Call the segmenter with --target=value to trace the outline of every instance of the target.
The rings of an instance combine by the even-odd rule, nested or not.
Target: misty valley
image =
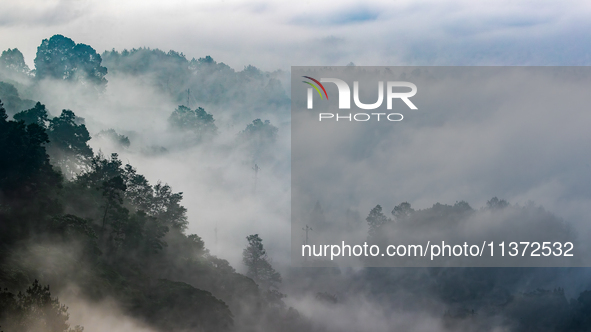
[[[94,48],[58,34],[40,41],[32,69],[16,47],[1,52],[0,64],[0,332],[161,331],[304,331],[308,332],[385,331],[591,331],[591,268],[366,267],[356,266],[294,267],[290,259],[290,192],[291,186],[290,73],[282,71],[265,72],[250,64],[239,72],[209,56],[189,60],[182,52],[145,48],[106,51],[100,55]],[[362,234],[368,242],[387,245],[407,228],[434,225],[452,225],[491,216],[509,224],[520,223],[544,228],[568,242],[578,237],[568,221],[537,204],[518,205],[491,194],[484,206],[474,207],[464,200],[450,204],[434,202],[417,209],[407,202],[372,203],[372,208],[337,211],[318,200],[308,208],[301,243],[317,241],[320,233],[337,223],[347,232]]]

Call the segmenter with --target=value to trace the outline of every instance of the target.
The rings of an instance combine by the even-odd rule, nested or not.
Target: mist
[[[571,31],[585,28],[581,13],[544,9],[524,15],[525,8],[511,8],[514,18],[497,27],[495,17],[505,13],[472,8],[469,4],[426,10],[428,5],[400,5],[344,3],[328,8],[289,10],[285,5],[232,3],[225,20],[238,20],[258,37],[238,38],[231,30],[220,30],[217,39],[192,34],[194,16],[175,17],[179,4],[146,8],[144,17],[134,16],[110,26],[101,37],[79,28],[81,24],[106,24],[126,15],[134,6],[108,3],[99,11],[96,4],[57,2],[38,7],[32,3],[10,4],[15,14],[0,25],[4,32],[23,30],[20,34],[2,34],[0,44],[23,51],[27,65],[34,69],[35,50],[48,27],[60,29],[69,37],[100,50],[107,83],[100,89],[82,80],[40,79],[2,68],[0,81],[13,86],[19,94],[8,103],[7,95],[0,95],[11,121],[17,113],[33,108],[37,101],[46,106],[50,119],[70,109],[92,137],[87,143],[101,160],[112,161],[112,152],[146,178],[150,185],[169,184],[173,193],[181,192],[188,222],[185,229],[173,229],[161,237],[168,245],[143,257],[139,250],[111,250],[99,233],[105,194],[92,188],[78,189],[76,181],[94,170],[86,163],[74,175],[62,168],[64,190],[53,196],[63,201],[63,209],[49,216],[79,215],[95,230],[102,256],[87,256],[87,242],[47,232],[42,227],[33,228],[14,243],[3,238],[0,284],[14,293],[25,290],[35,279],[51,286],[51,294],[68,306],[69,326],[82,325],[85,331],[207,331],[227,329],[237,331],[471,331],[584,330],[590,271],[584,268],[370,268],[337,263],[321,268],[292,267],[290,240],[304,241],[304,231],[294,233],[291,222],[292,144],[290,105],[292,83],[288,65],[295,63],[362,64],[384,63],[407,64],[588,64],[579,50],[587,51],[583,42],[564,57],[560,50],[528,56],[532,50],[545,50]],[[550,114],[516,114],[510,106],[470,115],[467,108],[449,109],[432,117],[420,117],[408,127],[386,135],[369,156],[350,156],[343,174],[354,174],[370,164],[382,165],[384,174],[394,165],[404,174],[394,183],[362,177],[348,189],[314,182],[328,191],[327,195],[310,195],[302,214],[311,215],[317,201],[327,222],[347,220],[346,233],[354,239],[368,236],[366,217],[377,203],[383,205],[385,214],[407,200],[418,213],[415,220],[428,222],[428,212],[438,218],[477,224],[499,219],[487,206],[493,197],[507,200],[506,224],[541,209],[550,221],[586,226],[589,202],[586,143],[588,116],[581,110],[557,124]],[[279,287],[268,287],[250,273],[242,258],[251,233],[262,237],[270,264],[283,276]],[[174,126],[169,119],[182,104],[192,110],[200,108],[212,115],[218,133],[208,139]],[[201,11],[205,33],[214,31],[216,14],[227,9],[213,3],[187,6],[186,13]],[[271,140],[250,139],[246,134],[256,118],[278,129]],[[436,17],[470,18],[476,28],[468,31],[443,18],[409,28],[418,14]],[[436,203],[452,208],[458,201],[466,201],[475,212],[467,219],[434,207]],[[158,32],[145,26],[149,16],[161,23],[175,18],[179,25]],[[344,140],[343,146],[375,143],[356,132]],[[412,37],[438,30],[425,49]],[[205,244],[190,251],[186,238],[195,233]],[[343,150],[331,150],[324,157],[331,162],[343,161]],[[459,30],[466,32],[470,47],[451,40]],[[520,162],[529,148],[529,161],[543,165],[533,170]],[[386,141],[391,140],[404,142],[392,154]],[[115,39],[120,26],[139,26]],[[321,239],[321,226],[313,225],[312,240]],[[546,38],[532,38],[556,27],[562,28]],[[282,35],[295,31],[294,41],[283,41]],[[301,49],[318,46],[320,51],[311,55]],[[536,126],[526,127],[530,116],[537,117]],[[384,31],[391,29],[401,31],[397,38]],[[139,210],[126,203],[131,217]],[[314,31],[319,26],[327,28],[319,37]],[[525,24],[515,38],[506,37]],[[346,207],[335,203],[338,199],[348,199]],[[523,225],[540,220],[536,214]],[[310,145],[319,151],[328,146]],[[516,46],[529,39],[530,46]],[[497,52],[488,52],[489,42]],[[121,10],[116,16],[108,8]]]

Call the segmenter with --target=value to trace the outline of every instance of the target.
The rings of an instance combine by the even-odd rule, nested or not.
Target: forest
[[[283,207],[289,181],[289,115],[288,72],[264,72],[251,65],[239,72],[209,56],[188,60],[183,53],[146,48],[98,53],[93,48],[59,34],[40,42],[32,70],[18,49],[6,49],[0,59],[0,332],[131,331],[388,331],[411,330],[446,331],[590,331],[591,323],[591,281],[588,269],[574,268],[304,268],[290,267],[278,244],[287,240],[284,229],[269,223],[256,229],[253,225],[286,216]],[[379,237],[407,223],[455,222],[476,214],[503,211],[543,219],[568,234],[564,221],[538,205],[519,206],[493,196],[482,208],[474,208],[464,201],[414,210],[409,202],[398,202],[389,207],[349,213],[351,226],[365,231],[369,240],[386,241]],[[319,203],[310,208],[312,228],[321,229],[332,220]],[[215,226],[195,217],[215,219],[225,214],[208,212],[232,208],[232,216],[251,220],[222,220]],[[200,185],[191,195],[170,186],[193,180]]]

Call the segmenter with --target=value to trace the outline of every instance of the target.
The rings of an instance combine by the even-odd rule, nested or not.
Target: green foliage
[[[170,115],[168,121],[171,127],[176,130],[191,131],[195,134],[198,140],[209,138],[217,134],[217,127],[214,123],[215,121],[212,115],[206,112],[203,108],[199,107],[194,110],[192,110],[185,106],[181,105]]]
[[[516,294],[508,305],[503,310],[504,314],[512,320],[515,329],[519,331],[564,331],[568,323],[569,317],[569,307],[568,302],[564,294],[564,290],[559,288],[552,290],[544,290],[540,289],[530,292]]]
[[[145,177],[137,172],[131,165],[126,165],[122,173],[121,173],[126,180],[126,184],[127,188],[125,192],[126,198],[130,201],[132,205],[137,207],[137,209],[147,211],[151,209],[153,194],[154,196],[154,190]],[[113,155],[112,160],[118,158],[117,155]],[[119,164],[116,168],[117,171],[121,166],[120,161]]]
[[[75,81],[85,83],[89,83],[100,89],[104,88],[107,82],[104,76],[107,74],[107,68],[100,65],[102,60],[100,55],[90,46],[83,44],[76,44],[73,40],[62,35],[54,35],[49,40],[45,38],[37,49],[36,59],[34,60],[36,71],[35,77],[39,80],[49,78],[68,81]]]
[[[49,143],[46,131],[60,133],[61,142],[73,142],[79,137],[73,113],[64,113],[62,117],[48,121],[44,105],[38,104],[34,109],[21,113],[17,118],[21,121],[7,121],[8,117],[4,108],[0,107],[0,149],[5,158],[0,159],[0,197],[11,197],[1,201],[0,212],[3,221],[0,225],[2,244],[0,251],[0,283],[5,283],[16,274],[3,271],[21,271],[27,276],[38,273],[20,265],[21,260],[7,261],[3,248],[18,240],[43,241],[42,249],[57,245],[61,248],[75,248],[78,252],[73,258],[82,266],[67,274],[67,278],[81,286],[86,295],[96,297],[113,296],[130,308],[139,303],[131,312],[149,321],[155,326],[164,326],[173,330],[192,328],[223,331],[231,328],[233,320],[228,307],[209,293],[181,283],[160,282],[160,287],[146,287],[146,277],[154,267],[156,274],[162,274],[160,267],[175,268],[176,261],[170,257],[191,257],[178,262],[185,270],[188,264],[206,278],[203,286],[227,292],[239,285],[226,284],[236,273],[227,261],[209,256],[202,239],[197,235],[186,236],[182,233],[187,224],[186,209],[181,205],[182,193],[174,193],[169,185],[160,183],[152,185],[129,164],[124,167],[115,153],[106,159],[100,154],[89,159],[89,167],[74,180],[65,182],[51,167],[44,145]],[[18,299],[4,292],[0,294],[0,306],[13,308]],[[59,269],[53,270],[54,266],[47,266],[53,278],[66,277]],[[21,331],[8,324],[4,320],[2,324],[6,331]],[[173,240],[175,244],[169,251],[165,239]],[[66,215],[60,200],[69,202]],[[22,319],[10,322],[32,321],[23,313]],[[35,285],[30,294],[41,294]],[[61,258],[60,262],[75,262]],[[54,181],[45,184],[53,175]]]
[[[101,230],[101,236],[104,236],[106,226],[111,225],[111,239],[110,244],[114,243],[117,248],[124,239],[123,236],[123,228],[128,217],[129,211],[122,206],[124,193],[126,186],[121,176],[116,176],[103,182],[100,188],[103,198],[103,203],[102,207],[103,211]]]
[[[277,288],[281,281],[281,277],[279,273],[273,269],[262,243],[262,239],[256,234],[245,237],[247,238],[248,243],[247,247],[243,250],[243,262],[247,268],[247,276],[252,278],[258,284],[268,289],[271,288]]]
[[[99,154],[91,159],[89,170],[80,175],[75,181],[76,185],[87,190],[101,202],[100,207],[95,207],[94,212],[86,210],[89,217],[100,221],[99,232],[107,250],[114,253],[121,249],[130,250],[137,250],[144,255],[148,255],[159,252],[167,245],[164,238],[171,228],[182,232],[187,226],[186,208],[181,205],[182,193],[174,193],[169,185],[160,183],[153,186],[130,165],[122,166],[117,154],[112,154],[109,160]],[[94,204],[79,202],[79,205]]]
[[[247,125],[245,129],[238,134],[238,142],[245,147],[255,161],[267,157],[271,150],[272,145],[275,143],[277,136],[278,128],[272,125],[269,120],[261,121],[260,119],[256,119]]]
[[[130,141],[128,137],[127,136],[118,134],[114,129],[110,129],[106,130],[102,130],[95,136],[99,138],[104,137],[111,140],[111,141],[115,143],[119,146],[123,148],[128,148],[130,145]]]
[[[234,103],[244,108],[250,106],[256,109],[271,107],[280,107],[286,110],[290,101],[276,74],[263,72],[252,66],[248,66],[241,72],[237,72],[224,63],[219,63],[209,56],[203,58],[187,60],[184,54],[173,51],[165,52],[158,49],[140,48],[119,52],[115,50],[103,52],[104,65],[109,68],[110,74],[120,74],[140,76],[159,90],[170,95],[177,103],[186,103],[187,108],[191,106],[193,102],[209,104]],[[187,97],[187,90],[191,92]]]
[[[13,115],[20,111],[30,108],[34,107],[35,103],[34,101],[20,98],[17,88],[11,84],[3,82],[0,82],[0,98],[5,104],[6,111],[9,116]]]
[[[93,151],[87,143],[91,138],[88,131],[83,123],[83,119],[79,118],[70,110],[63,110],[60,116],[49,119],[45,105],[38,102],[33,108],[18,113],[14,115],[14,120],[23,122],[26,124],[35,124],[46,130],[48,137],[47,151],[55,165],[60,167],[63,173],[69,178],[73,177],[84,169],[93,155]]]
[[[239,136],[241,139],[253,142],[258,145],[274,143],[277,137],[278,128],[272,125],[269,120],[265,120],[264,122],[259,119],[256,119],[252,121],[252,123],[247,125],[244,131],[240,132]]]
[[[10,49],[3,51],[0,57],[0,68],[7,69],[19,73],[28,74],[30,71],[29,67],[26,65],[23,54],[16,48],[12,49],[8,48]]]
[[[89,169],[81,174],[76,178],[76,182],[86,188],[90,188],[97,189],[101,187],[105,181],[108,181],[115,177],[123,175],[122,163],[116,153],[111,154],[109,160],[99,153],[91,158],[89,165]]]
[[[196,234],[192,234],[188,236],[187,237],[192,245],[192,250],[196,252],[203,252],[205,249],[205,244],[201,237]]]
[[[14,120],[18,121],[22,121],[26,124],[36,124],[43,128],[47,128],[47,124],[49,121],[48,117],[48,113],[44,105],[39,102],[37,102],[33,108],[23,111],[18,113],[13,116]]]
[[[63,242],[82,242],[84,252],[83,254],[84,258],[93,259],[102,254],[97,243],[98,238],[90,220],[81,218],[70,214],[59,216],[53,218],[52,230],[61,236]]]
[[[48,146],[48,152],[52,159],[62,170],[68,178],[72,178],[83,170],[89,162],[93,155],[93,151],[87,143],[91,138],[88,131],[80,118],[76,117],[74,113],[70,110],[63,110],[60,116],[52,119],[49,123],[48,132],[50,144]]]
[[[243,71],[240,73],[247,78],[252,78],[257,79],[255,78],[260,78],[263,76],[263,72],[259,69],[254,66],[250,65],[246,66],[245,66]]]
[[[62,181],[61,174],[55,171],[52,166],[44,146],[48,141],[48,137],[43,127],[36,124],[25,125],[24,122],[8,121],[6,113],[0,101],[0,221],[0,242],[9,243],[16,242],[27,236],[33,227],[43,227],[49,222],[51,214],[61,213],[62,208],[53,195],[60,188]]]
[[[84,328],[77,326],[72,329],[68,323],[69,316],[67,312],[67,307],[59,302],[57,298],[52,298],[50,293],[49,286],[42,287],[36,279],[33,284],[23,293],[19,292],[16,297],[6,289],[0,291],[0,324],[5,328],[7,332],[33,331],[40,332],[82,332]]]
[[[45,132],[44,128],[35,123],[26,125],[22,122],[6,121],[7,117],[5,110],[0,103],[0,191],[8,192],[24,186],[29,186],[26,192],[31,193],[41,189],[45,186],[52,186],[57,184],[60,180],[59,175],[55,173],[49,162],[49,158],[43,145],[48,142],[48,137]]]
[[[182,198],[182,192],[177,193],[173,193],[171,187],[166,184],[163,185],[159,182],[153,187],[154,191],[150,208],[148,211],[157,218],[164,220],[173,228],[181,230],[186,230],[188,222],[186,215],[186,208],[180,205]]]
[[[233,317],[227,305],[223,302],[217,299],[209,292],[197,289],[183,282],[174,282],[160,278],[155,286],[146,290],[146,296],[147,301],[143,301],[137,304],[137,310],[141,311],[153,325],[158,327],[165,331],[228,331],[232,330],[233,324]]]

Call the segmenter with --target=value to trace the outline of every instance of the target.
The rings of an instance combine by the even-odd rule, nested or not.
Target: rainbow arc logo
[[[302,76],[312,81],[318,85],[322,90],[324,92],[324,96],[326,96],[327,101],[328,99],[327,93],[323,85],[317,80],[311,77],[307,76]],[[323,98],[323,96],[319,88],[315,85],[307,81],[301,81],[311,86],[317,91],[321,98],[322,100]]]

